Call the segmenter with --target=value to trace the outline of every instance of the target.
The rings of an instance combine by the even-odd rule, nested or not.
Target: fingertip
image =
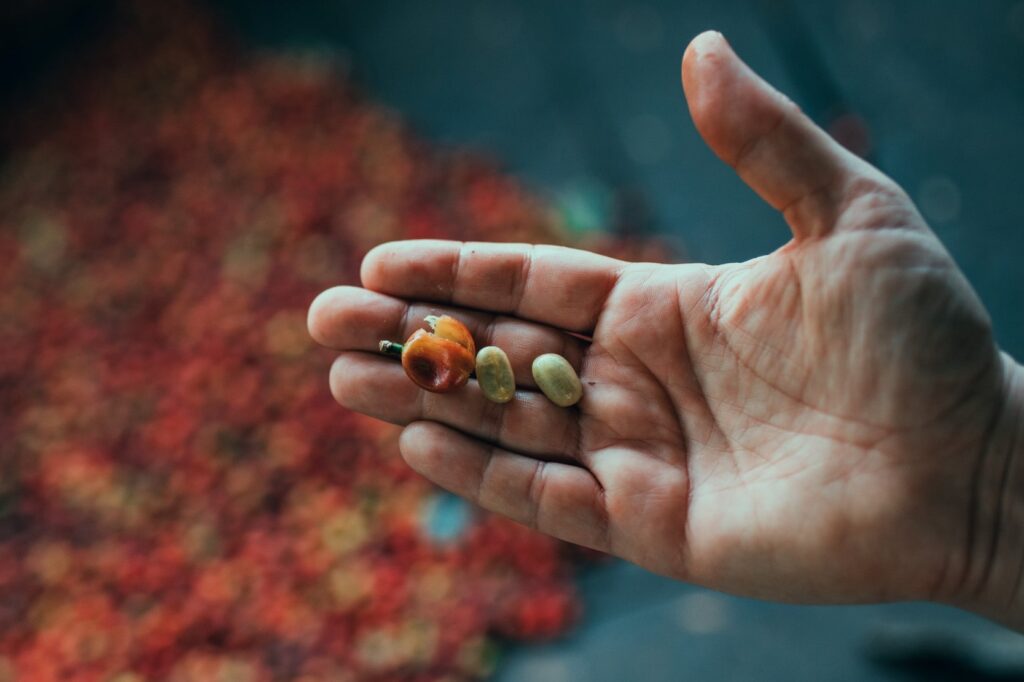
[[[314,341],[321,345],[328,345],[326,332],[329,327],[328,319],[341,287],[333,287],[318,294],[310,304],[307,314],[307,329]]]
[[[690,41],[684,53],[682,61],[682,75],[683,85],[688,97],[696,84],[702,70],[706,68],[710,59],[714,67],[714,61],[734,54],[723,34],[714,30],[708,30],[699,34]]]
[[[406,240],[383,243],[370,250],[363,259],[360,269],[360,278],[363,286],[374,291],[390,293],[397,292],[401,295],[408,286],[410,280],[434,281],[450,269],[447,262],[456,242],[432,239]]]
[[[335,358],[329,370],[329,388],[333,398],[343,407],[347,407],[348,385],[346,381],[347,374],[345,371],[346,362],[344,353]]]
[[[395,242],[387,242],[377,245],[370,249],[364,257],[360,266],[360,280],[363,286],[372,289],[377,288],[372,284],[379,280],[379,274],[381,266],[385,261],[389,252],[393,249]]]
[[[381,410],[370,398],[381,395],[386,395],[390,397],[386,405],[399,404],[404,397],[395,393],[396,380],[405,376],[398,364],[384,358],[375,358],[370,353],[356,352],[341,352],[332,364],[329,373],[329,383],[332,396],[343,407],[389,421],[394,421],[397,417]]]
[[[438,451],[436,447],[438,433],[443,427],[427,421],[417,421],[411,423],[404,428],[399,439],[399,448],[401,456],[408,466],[418,473],[432,480],[431,471],[435,470],[438,459]]]
[[[404,308],[403,303],[360,287],[342,285],[327,290],[318,295],[311,304],[307,316],[307,324],[311,337],[321,345],[339,350],[370,350],[376,348],[376,339],[372,337],[378,333],[389,333],[394,320],[400,317]]]
[[[728,47],[728,43],[723,34],[716,30],[705,30],[694,37],[688,45],[684,53],[683,62],[684,68],[688,67],[692,68],[700,56],[708,54],[721,49],[723,46]]]

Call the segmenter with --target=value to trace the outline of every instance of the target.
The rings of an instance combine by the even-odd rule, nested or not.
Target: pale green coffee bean
[[[503,350],[495,346],[489,346],[481,349],[477,354],[475,369],[477,381],[484,395],[487,399],[497,403],[506,403],[514,397],[516,385],[514,375],[508,357]]]
[[[564,407],[572,406],[579,401],[582,395],[582,385],[574,369],[565,358],[557,354],[549,353],[537,357],[532,363],[532,374],[537,384],[544,394],[555,404]]]

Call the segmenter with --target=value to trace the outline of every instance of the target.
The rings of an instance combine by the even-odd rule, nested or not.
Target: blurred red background
[[[306,305],[325,286],[356,282],[360,257],[377,242],[409,237],[565,242],[555,214],[483,159],[430,147],[410,133],[398,117],[361,96],[338,66],[325,59],[256,56],[242,49],[201,10],[185,2],[119,4],[88,49],[18,100],[3,114],[2,137],[8,159],[0,183],[0,592],[0,682],[182,680],[455,680],[485,677],[495,664],[495,637],[548,638],[566,630],[577,611],[570,581],[573,550],[511,523],[458,505],[409,472],[396,453],[396,429],[347,412],[333,403],[325,386],[330,353],[314,348],[305,330]],[[625,245],[589,244],[624,253]]]

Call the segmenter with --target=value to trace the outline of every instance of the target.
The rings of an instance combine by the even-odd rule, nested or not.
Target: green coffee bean
[[[564,407],[572,406],[579,401],[582,395],[582,385],[574,369],[565,358],[557,354],[549,353],[537,357],[532,364],[532,374],[537,384],[545,395],[555,404]]]
[[[501,349],[495,346],[487,346],[477,353],[475,370],[478,383],[484,395],[488,400],[498,403],[506,403],[512,399],[516,390],[514,375],[506,353]]]

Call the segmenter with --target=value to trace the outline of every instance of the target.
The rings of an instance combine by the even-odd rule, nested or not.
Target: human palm
[[[798,601],[851,601],[942,596],[956,591],[968,571],[975,497],[971,474],[999,404],[1002,366],[983,307],[903,193],[885,177],[838,146],[742,64],[717,34],[696,39],[684,59],[684,82],[693,118],[709,145],[790,222],[795,239],[772,254],[743,263],[718,266],[633,264],[557,247],[426,241],[385,244],[366,256],[362,288],[338,287],[322,294],[310,309],[310,329],[316,340],[342,351],[331,372],[332,390],[342,405],[407,426],[400,445],[407,462],[433,481],[486,507],[564,539],[620,555],[653,570],[728,591]],[[379,338],[404,339],[429,314],[441,311],[467,322],[479,345],[499,345],[510,357],[520,390],[506,406],[487,402],[474,382],[449,395],[426,394],[406,378],[399,364],[373,353]],[[537,391],[530,372],[531,359],[545,352],[561,352],[580,372],[585,395],[576,408],[558,408]]]

